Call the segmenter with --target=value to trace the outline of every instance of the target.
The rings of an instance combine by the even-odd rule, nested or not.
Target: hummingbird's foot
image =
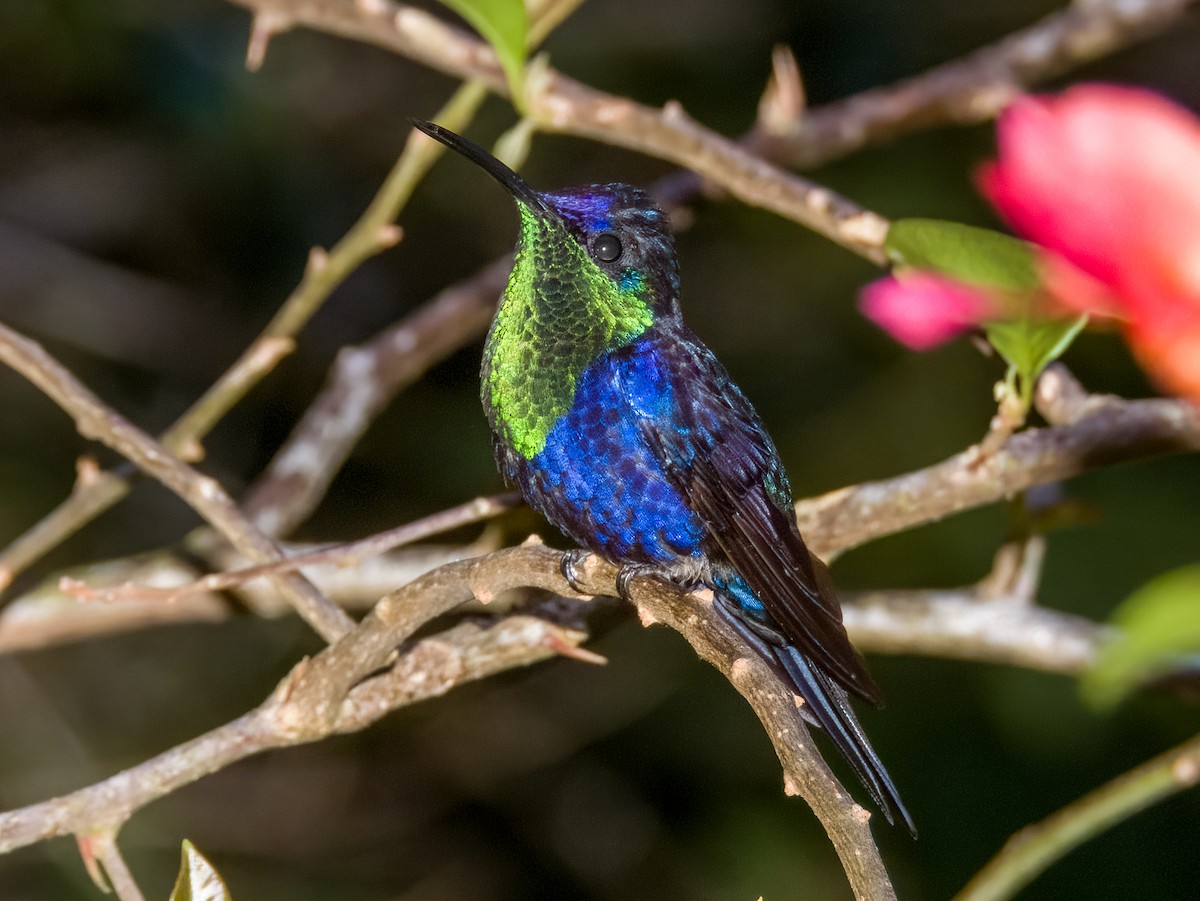
[[[638,576],[647,575],[658,576],[669,580],[669,575],[665,573],[662,566],[656,564],[638,563],[630,563],[622,566],[618,572],[616,579],[616,584],[619,597],[626,602],[633,603],[630,593],[632,580]]]
[[[583,586],[579,576],[579,568],[589,555],[589,551],[577,548],[563,552],[560,562],[560,572],[573,590],[580,594],[591,594]]]

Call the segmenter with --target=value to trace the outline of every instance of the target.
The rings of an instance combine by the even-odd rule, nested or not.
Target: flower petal
[[[1138,294],[1171,291],[1200,296],[1200,122],[1184,109],[1149,91],[1104,85],[1082,85],[1054,97],[1025,97],[1011,104],[998,124],[999,159],[979,173],[981,188],[1019,233],[1053,250],[1100,282]]]
[[[1066,307],[1123,319],[1126,337],[1142,364],[1162,387],[1200,400],[1200,120],[1188,111],[1149,91],[1105,85],[1082,85],[1052,97],[1025,97],[1011,104],[998,123],[999,159],[978,171],[979,186],[1021,235],[1041,245],[1044,285]]]
[[[912,271],[881,279],[864,286],[860,296],[860,308],[865,315],[898,341],[915,350],[926,350],[944,342],[977,325],[993,314],[993,303],[985,292],[944,277],[924,272]]]

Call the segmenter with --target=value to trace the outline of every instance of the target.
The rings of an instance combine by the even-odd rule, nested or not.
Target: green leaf
[[[182,857],[180,871],[169,901],[231,901],[232,897],[219,874],[207,859],[199,853],[190,841],[184,840],[182,844]]]
[[[1014,291],[1028,291],[1038,287],[1040,281],[1032,248],[1025,242],[999,232],[943,220],[913,218],[894,221],[890,226],[884,248],[894,263],[915,268],[937,271],[969,284]]]
[[[1083,678],[1081,686],[1085,698],[1097,707],[1106,708],[1114,705],[1139,684],[1171,670],[1175,666],[1200,654],[1200,563],[1160,575],[1133,593],[1113,614],[1112,623],[1120,630],[1117,636],[1103,647],[1095,665]]]
[[[443,4],[456,12],[472,26],[492,46],[505,73],[514,104],[520,107],[523,94],[523,73],[526,57],[528,20],[523,0],[440,0]]]
[[[1033,385],[1044,368],[1063,354],[1087,323],[1087,315],[1082,315],[1074,319],[1041,319],[1029,317],[993,322],[984,325],[988,340],[1009,365],[1019,381],[1021,398],[1027,410],[1031,399]]]

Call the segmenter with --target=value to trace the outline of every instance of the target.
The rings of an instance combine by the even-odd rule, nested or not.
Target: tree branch
[[[1026,430],[1013,436],[992,454],[982,454],[978,445],[933,466],[897,477],[851,486],[797,504],[798,523],[814,554],[826,559],[871,540],[1007,497],[1032,486],[1062,480],[1090,470],[1156,455],[1200,450],[1200,411],[1183,400],[1153,399],[1130,401],[1110,398],[1089,400],[1077,419],[1061,426]],[[1048,370],[1039,389],[1039,402],[1048,409],[1056,403],[1056,392],[1068,390],[1064,368]]]
[[[565,595],[574,594],[559,570],[561,552],[530,545],[444,566],[384,598],[357,627],[310,660],[300,662],[258,709],[228,724],[91,787],[0,816],[0,853],[57,835],[120,827],[140,807],[202,776],[261,750],[317,740],[333,733],[360,730],[394,707],[443,693],[455,685],[507,667],[547,657],[559,648],[576,646],[585,634],[526,617],[508,617],[492,628],[508,630],[502,640],[480,641],[481,632],[444,633],[403,648],[404,643],[421,625],[474,597],[485,602],[512,588],[535,587]],[[786,787],[808,800],[829,833],[858,898],[894,898],[869,832],[868,816],[838,784],[809,739],[791,695],[700,595],[687,595],[664,583],[642,579],[634,585],[634,597],[647,621],[661,621],[682,632],[700,654],[728,676],[763,721],[784,766]],[[612,565],[592,557],[583,573],[587,589],[611,595],[617,572]]]
[[[369,425],[400,390],[416,381],[427,369],[479,335],[491,319],[511,266],[510,254],[490,264],[471,278],[446,288],[427,303],[362,346],[342,349],[323,388],[249,492],[243,505],[246,512],[264,531],[274,535],[286,534],[311,513]]]
[[[1041,607],[1017,597],[982,597],[978,589],[914,591],[880,591],[855,595],[843,605],[844,621],[855,645],[863,651],[938,657],[971,661],[1001,663],[1069,675],[1081,673],[1095,661],[1101,643],[1112,636],[1112,630],[1090,620]]]
[[[790,122],[776,120],[770,131],[762,136],[761,151],[768,157],[788,166],[811,168],[861,149],[914,131],[948,123],[975,123],[993,118],[1019,91],[1165,31],[1198,4],[1195,0],[1148,0],[1132,3],[1116,0],[1092,0],[1068,3],[1063,10],[961,58],[933,68],[914,77],[802,112]]]
[[[197,472],[170,453],[167,449],[104,404],[37,344],[0,324],[0,360],[27,378],[73,418],[81,435],[101,442],[124,456],[178,495],[249,559],[261,562],[282,559],[278,548],[239,512],[235,504],[215,480]],[[275,577],[280,588],[299,614],[327,640],[332,640],[345,633],[353,624],[349,617],[314,588],[309,581],[295,572]]]
[[[1182,16],[1196,0],[1144,0],[1136,5],[1116,0],[1083,2],[967,57],[891,87],[868,92],[805,114],[780,136],[755,131],[743,147],[692,121],[674,101],[659,110],[590,88],[548,67],[533,70],[525,99],[529,114],[541,127],[631,149],[684,166],[743,201],[792,219],[877,263],[885,262],[881,247],[888,222],[824,188],[781,170],[754,154],[794,164],[821,162],[906,131],[946,121],[977,121],[994,115],[1018,87],[1048,78],[1158,32]],[[302,26],[383,47],[456,77],[476,79],[501,96],[507,93],[507,84],[490,46],[424,11],[386,0],[366,4],[342,0],[230,0],[271,21],[274,33]]]

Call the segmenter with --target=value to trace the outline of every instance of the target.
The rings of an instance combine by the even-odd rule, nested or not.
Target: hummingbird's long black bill
[[[545,215],[554,215],[552,211],[540,194],[531,187],[519,175],[498,159],[474,143],[451,131],[435,123],[416,119],[409,119],[414,127],[475,163],[503,185],[513,196],[533,211]]]

